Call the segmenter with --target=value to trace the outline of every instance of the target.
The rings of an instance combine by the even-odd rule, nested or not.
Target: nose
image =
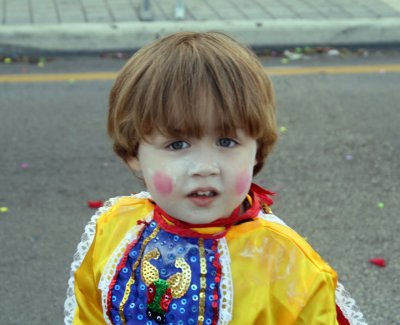
[[[220,174],[220,170],[219,166],[217,162],[209,162],[204,161],[200,162],[193,163],[189,166],[188,170],[189,176],[200,176],[202,177],[219,175]]]

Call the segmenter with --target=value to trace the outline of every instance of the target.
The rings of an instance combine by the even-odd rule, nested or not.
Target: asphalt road
[[[282,132],[279,143],[258,180],[263,185],[278,192],[274,212],[303,235],[338,272],[341,281],[355,298],[370,324],[385,325],[400,324],[399,308],[400,304],[400,194],[400,74],[381,70],[380,73],[361,73],[273,76],[278,104],[278,122]],[[0,212],[0,324],[63,324],[63,305],[70,264],[85,224],[94,212],[85,205],[88,200],[101,200],[138,191],[143,187],[114,155],[105,132],[107,98],[112,80],[68,81],[56,82],[0,82],[0,207],[7,207],[9,212]],[[15,74],[116,71],[123,65],[124,60],[87,58],[57,58],[41,67],[25,63],[0,64],[0,74]],[[288,63],[293,66],[400,64],[399,53],[388,53],[363,57],[356,56],[345,59],[315,57],[310,60]],[[385,257],[388,267],[382,268],[369,264],[369,258]],[[262,59],[273,70],[274,66],[281,66],[279,59]]]

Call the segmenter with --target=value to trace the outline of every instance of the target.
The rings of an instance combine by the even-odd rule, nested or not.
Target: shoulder
[[[153,209],[153,205],[150,200],[150,196],[145,191],[138,194],[129,196],[123,196],[112,198],[105,202],[103,206],[94,214],[85,228],[72,263],[71,270],[74,273],[81,265],[89,254],[91,261],[95,265],[99,260],[103,263],[125,236],[127,232],[138,224],[139,220],[149,219]]]
[[[235,241],[240,238],[239,242],[243,244],[241,255],[251,252],[258,252],[262,254],[270,256],[269,263],[273,259],[281,264],[286,264],[289,266],[296,263],[296,267],[301,265],[303,272],[306,268],[311,273],[325,272],[332,277],[333,281],[336,282],[336,273],[321,257],[311,246],[307,241],[294,230],[284,223],[285,222],[273,214],[265,214],[261,212],[255,221],[242,224],[227,235],[228,242],[232,240]]]
[[[97,227],[110,227],[115,226],[122,222],[126,226],[131,223],[134,224],[140,219],[144,218],[149,213],[153,210],[153,205],[149,193],[145,192],[140,192],[140,193],[128,196],[123,196],[112,198],[105,202],[104,206],[98,210],[94,216]]]
[[[277,217],[271,214],[261,214],[253,221],[234,226],[232,230],[228,232],[226,238],[231,265],[233,283],[235,284],[236,296],[241,304],[248,291],[260,301],[268,301],[268,306],[273,306],[274,310],[271,323],[295,323],[295,319],[306,310],[311,310],[307,320],[314,319],[314,315],[329,310],[329,315],[333,315],[335,311],[335,291],[337,280],[337,274],[302,237]],[[293,322],[289,320],[283,321],[281,317],[293,318]],[[259,313],[265,312],[264,308],[269,309],[264,305]],[[246,279],[245,283],[242,279]]]

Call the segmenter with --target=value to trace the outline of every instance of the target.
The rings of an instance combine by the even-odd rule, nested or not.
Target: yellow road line
[[[272,76],[297,75],[324,74],[358,74],[373,73],[396,72],[400,72],[400,65],[369,65],[367,66],[328,66],[306,67],[286,67],[270,68],[266,68],[267,73]]]
[[[5,83],[14,83],[37,82],[41,82],[64,81],[76,81],[81,80],[85,81],[108,80],[114,80],[118,72],[106,72],[92,73],[94,72],[87,73],[83,72],[81,73],[70,73],[48,74],[22,74],[20,75],[16,74],[4,75],[0,75],[0,82]]]
[[[308,75],[317,74],[362,74],[369,73],[400,72],[400,65],[368,65],[364,66],[328,66],[306,67],[266,67],[265,69],[270,76]],[[76,81],[114,80],[118,72],[83,72],[81,73],[70,73],[48,74],[20,74],[0,75],[0,83],[16,83],[39,82]]]

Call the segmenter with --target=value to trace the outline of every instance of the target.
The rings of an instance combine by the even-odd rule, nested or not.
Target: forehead
[[[162,121],[155,121],[154,130],[164,135],[173,136],[184,136],[200,138],[206,134],[231,135],[235,134],[238,128],[243,128],[244,121],[240,121],[237,114],[231,111],[211,95],[201,92],[198,96],[190,100],[178,96],[172,99],[169,104],[164,107],[166,114]]]

